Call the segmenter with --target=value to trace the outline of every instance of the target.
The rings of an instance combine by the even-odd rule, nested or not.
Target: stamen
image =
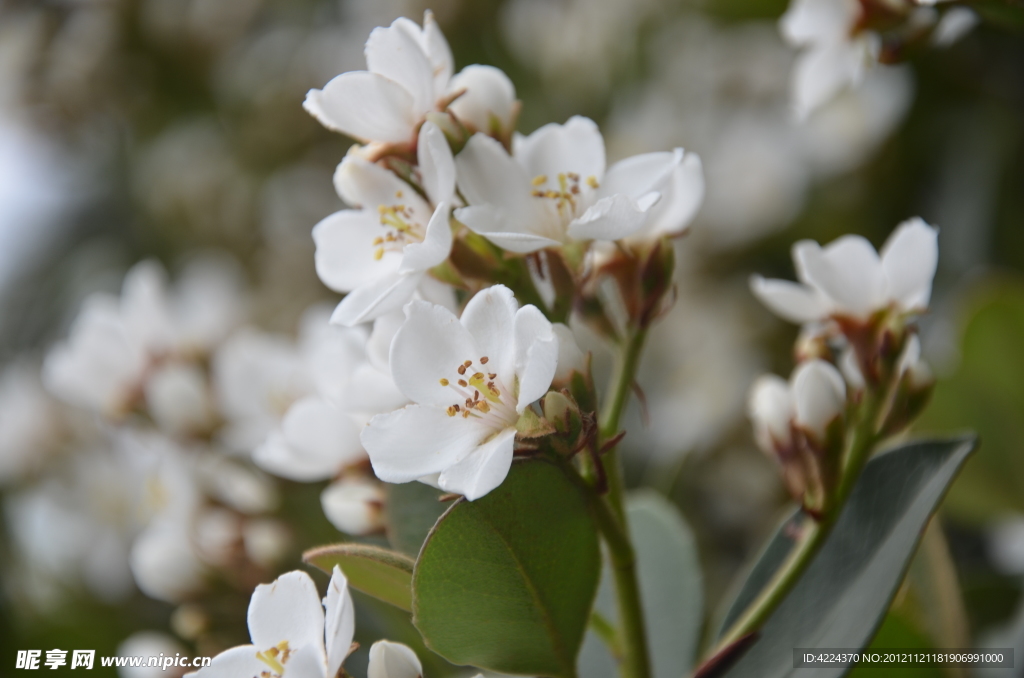
[[[464,387],[468,387],[468,383],[465,380],[461,379],[457,382],[460,386]]]
[[[599,188],[599,184],[596,177],[593,175],[591,175],[586,178],[586,182],[588,186],[595,190]]]
[[[536,187],[540,186],[547,182],[547,175],[538,175],[533,178],[531,184]]]
[[[466,367],[468,367],[464,365],[460,365],[457,369],[457,370],[460,375],[464,375],[466,372]]]
[[[480,358],[480,362],[483,364],[487,364],[489,360],[490,359],[486,356]]]
[[[445,378],[441,378],[439,381],[440,385],[445,387],[449,385],[449,380]]]

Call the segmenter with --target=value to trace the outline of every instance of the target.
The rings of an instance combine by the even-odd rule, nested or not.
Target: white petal
[[[795,413],[795,407],[789,383],[775,375],[763,375],[756,380],[751,388],[748,399],[748,414],[753,423],[758,444],[765,451],[771,453],[776,442],[785,445],[790,440],[790,425]]]
[[[824,436],[827,425],[842,412],[846,404],[845,383],[842,376],[833,365],[824,361],[815,359],[803,363],[795,370],[791,380],[796,413],[796,422],[820,438]]]
[[[308,646],[319,647],[323,653],[324,615],[315,584],[307,573],[300,571],[292,571],[282,575],[272,583],[257,586],[251,598],[247,618],[252,643],[258,648],[266,649],[275,646],[283,641],[287,641],[291,649],[296,650]]]
[[[325,640],[327,656],[327,677],[335,676],[349,652],[354,634],[354,605],[347,587],[347,581],[339,567],[335,564],[323,604],[325,609]]]
[[[413,97],[398,83],[376,74],[363,71],[342,73],[327,83],[323,90],[310,89],[302,106],[327,128],[343,133],[364,142],[375,141],[401,143],[411,139],[416,119],[413,108]]]
[[[376,215],[380,224],[378,208],[382,205],[392,206],[401,204],[410,214],[410,221],[421,224],[425,223],[433,210],[409,185],[387,169],[356,156],[348,156],[338,165],[333,178],[334,185],[340,197],[353,207],[363,207],[371,214]],[[378,235],[383,235],[385,229],[381,228]]]
[[[601,185],[601,192],[606,195],[623,194],[636,200],[654,190],[660,191],[667,186],[674,170],[682,161],[682,151],[678,150],[674,152],[654,152],[632,156],[619,161],[610,167]]]
[[[856,3],[849,0],[794,0],[780,20],[779,26],[784,38],[792,45],[799,46],[841,41],[845,39],[857,17],[858,9]]]
[[[494,285],[479,292],[468,302],[462,314],[461,323],[472,336],[479,355],[470,355],[465,358],[474,361],[476,369],[487,372],[494,372],[505,385],[511,387],[516,365],[515,325],[519,305],[510,289],[502,285]],[[479,361],[483,356],[488,358],[485,370]]]
[[[537,400],[548,391],[558,366],[559,341],[550,322],[535,306],[526,305],[516,313],[514,331],[516,352],[515,361],[515,368],[518,384],[518,397],[517,412],[522,414],[526,407]]]
[[[368,479],[344,477],[332,483],[321,493],[321,506],[327,519],[339,530],[351,535],[365,535],[380,529],[383,525],[381,509],[385,496],[379,482]]]
[[[331,317],[330,322],[350,327],[361,323],[370,321],[399,309],[411,299],[422,277],[420,273],[398,273],[378,278],[353,290],[339,303]]]
[[[369,652],[369,663],[367,673],[367,678],[422,678],[422,666],[416,655],[410,648],[403,644],[380,639],[372,645]]]
[[[532,213],[530,179],[523,167],[507,154],[499,141],[479,133],[472,136],[463,149],[455,158],[459,188],[470,205],[492,205],[507,211],[511,220],[528,217]]]
[[[451,210],[451,204],[446,201],[439,203],[427,225],[424,240],[420,243],[410,243],[403,248],[401,273],[411,273],[423,271],[443,263],[449,256],[453,241],[449,217]]]
[[[454,60],[448,43],[438,25],[431,11],[425,10],[424,15],[423,28],[421,34],[422,44],[428,56],[434,75],[435,92],[439,95],[446,91],[453,72]]]
[[[662,194],[661,200],[649,211],[646,225],[643,232],[654,236],[669,235],[678,235],[685,231],[695,217],[703,202],[705,190],[705,181],[700,157],[693,153],[686,153],[681,161],[673,170],[667,186],[660,190]]]
[[[266,664],[256,657],[261,650],[253,645],[243,645],[231,648],[222,652],[214,657],[209,665],[190,675],[196,678],[237,678],[241,676],[258,676],[268,668]]]
[[[525,225],[523,222],[511,223],[504,211],[492,205],[473,205],[455,210],[454,217],[473,231],[483,236],[503,249],[517,253],[529,253],[552,247],[560,246],[561,242],[541,235],[517,230]]]
[[[624,195],[613,195],[599,200],[578,218],[569,223],[567,234],[574,240],[619,240],[635,233],[643,227],[647,216],[647,210],[631,198]],[[649,208],[652,203],[651,193],[645,196],[644,204]]]
[[[514,157],[526,170],[530,178],[541,175],[552,178],[561,173],[575,173],[584,179],[593,176],[599,181],[603,180],[605,169],[605,150],[603,138],[596,124],[590,119],[575,115],[563,125],[552,123],[543,126],[528,136],[518,138],[514,148]]]
[[[364,457],[359,437],[359,430],[349,416],[329,403],[317,397],[307,397],[293,404],[282,421],[282,440],[285,444],[283,448],[269,442],[254,452],[254,461],[263,468],[276,475],[298,481],[309,482],[329,478],[344,466],[357,462]],[[287,456],[279,456],[286,450]]]
[[[499,124],[501,130],[510,128],[515,109],[516,97],[514,85],[504,72],[492,66],[482,65],[469,65],[451,80],[451,91],[466,90],[448,108],[459,120],[476,130],[484,132],[492,131],[492,120]]]
[[[586,359],[578,344],[571,328],[562,323],[553,323],[552,328],[558,340],[558,348],[557,369],[552,381],[560,383],[567,383],[574,371],[584,372],[586,364]]]
[[[805,272],[810,283],[823,292],[839,306],[838,310],[857,315],[868,314],[882,307],[886,299],[886,279],[881,260],[872,245],[861,236],[845,235],[818,251],[807,250],[804,265]]]
[[[315,263],[317,273],[323,283],[332,289],[341,292],[348,292],[360,286],[378,279],[395,275],[401,264],[401,253],[386,251],[380,259],[374,258],[377,247],[373,241],[384,233],[376,214],[365,210],[343,210],[328,216],[314,226],[312,235],[316,246]]]
[[[468,500],[473,501],[485,495],[500,485],[507,476],[513,457],[515,432],[515,428],[505,428],[474,450],[465,459],[443,471],[439,478],[439,485],[446,491],[464,495]]]
[[[493,432],[493,428],[472,417],[449,416],[444,409],[428,406],[410,405],[400,410],[374,417],[362,431],[362,442],[370,457],[374,472],[382,481],[394,483],[410,482],[424,476],[442,472],[462,460]]]
[[[379,413],[392,411],[408,403],[408,399],[400,392],[388,373],[383,372],[372,364],[364,364],[357,368],[353,373],[344,392],[334,401],[337,406],[345,411],[354,415],[368,417]],[[385,353],[385,366],[387,357]]]
[[[830,309],[826,299],[809,287],[788,281],[775,279],[767,279],[755,274],[751,279],[751,290],[769,309],[781,317],[795,323],[802,323],[823,318],[828,315]]]
[[[401,16],[388,27],[377,27],[372,30],[365,47],[367,66],[369,70],[399,84],[411,95],[413,110],[418,116],[434,107],[434,88],[433,69],[428,57],[417,37],[421,30],[415,23]]]
[[[414,300],[406,307],[407,319],[396,334],[391,346],[390,361],[392,375],[399,390],[415,402],[446,408],[460,399],[451,389],[440,384],[442,378],[454,381],[457,377],[456,369],[466,360],[477,360],[485,354],[481,353],[472,335],[451,312],[444,308],[424,301]]]
[[[799,56],[794,68],[792,78],[792,94],[794,109],[799,120],[805,120],[818,108],[831,100],[843,89],[854,82],[859,65],[856,60],[859,56],[844,44],[830,44],[811,48]]]
[[[927,308],[929,302],[932,282],[938,264],[938,253],[937,230],[918,217],[900,223],[881,250],[881,258],[888,284],[888,296],[899,303],[906,310],[915,310]]]
[[[425,191],[434,205],[450,200],[454,193],[456,176],[455,171],[455,161],[448,143],[442,131],[434,123],[427,121],[420,127],[417,149],[417,158]]]

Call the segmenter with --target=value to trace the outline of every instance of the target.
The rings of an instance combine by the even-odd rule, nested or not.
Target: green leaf
[[[413,574],[413,618],[428,647],[450,661],[504,673],[564,677],[575,676],[575,665],[600,574],[600,553],[597,533],[581,489],[553,464],[537,460],[515,462],[502,486],[473,503],[460,498],[439,520],[423,546]]]
[[[411,583],[414,563],[408,556],[371,545],[351,543],[343,543],[315,548],[308,551],[303,555],[303,560],[330,574],[336,564],[345,575],[353,588],[407,611],[412,611]]]
[[[449,505],[440,501],[442,491],[417,481],[398,485],[388,484],[384,513],[385,530],[389,541],[394,549],[413,557],[417,555],[430,530]]]
[[[702,580],[695,542],[691,532],[676,507],[654,491],[644,490],[629,494],[626,505],[627,518],[636,553],[639,583],[651,658],[653,678],[678,678],[689,673],[694,664],[703,619]],[[610,678],[617,674],[615,663],[604,644],[593,634],[588,634],[579,661],[579,674],[590,678]],[[613,584],[610,570],[605,566],[595,608],[611,621],[616,619]]]
[[[964,461],[976,446],[973,438],[909,443],[870,460],[824,545],[797,584],[764,625],[756,642],[724,675],[736,678],[747,676],[821,678],[844,675],[844,669],[793,669],[793,647],[860,648],[867,646],[888,609],[926,525]],[[746,603],[753,599],[792,545],[792,531],[787,528],[795,516],[782,525],[758,562],[726,617],[725,628],[742,613]]]

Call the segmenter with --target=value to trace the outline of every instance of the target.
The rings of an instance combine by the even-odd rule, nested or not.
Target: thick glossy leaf
[[[393,548],[414,557],[418,555],[420,549],[430,530],[449,505],[440,501],[441,491],[433,487],[417,482],[387,486],[387,499],[385,503],[384,518],[387,537]]]
[[[797,675],[801,678],[829,678],[844,675],[844,668],[793,669],[792,648],[864,648],[870,641],[886,613],[926,525],[967,456],[975,447],[974,438],[910,443],[874,458],[865,468],[833,530],[820,551],[797,584],[764,625],[756,642],[724,675],[734,678],[749,676],[772,678]],[[783,526],[776,534],[736,600],[751,601],[792,544],[792,533]],[[745,605],[737,604],[726,617],[730,620],[737,618]]]
[[[656,492],[645,490],[632,493],[627,497],[627,517],[637,556],[638,574],[654,678],[678,678],[690,672],[694,663],[703,617],[702,580],[696,548],[691,532],[676,508]],[[618,673],[614,660],[602,641],[591,631],[585,641],[578,665],[580,675],[589,678],[611,678]],[[606,563],[595,608],[610,621],[616,620],[614,588],[610,571]]]
[[[488,495],[471,503],[461,498],[440,519],[423,545],[413,576],[413,618],[428,647],[455,664],[468,664],[498,672],[558,677],[575,675],[575,664],[600,574],[599,539],[581,491],[554,465],[540,461],[516,461],[504,483]]]
[[[339,566],[353,588],[407,611],[412,611],[411,584],[413,569],[413,561],[403,554],[370,545],[350,543],[344,543],[320,547],[307,551],[303,557],[304,561],[330,573],[335,565]]]

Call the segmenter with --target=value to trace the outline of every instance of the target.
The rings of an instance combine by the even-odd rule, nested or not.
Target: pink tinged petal
[[[647,216],[647,212],[660,196],[656,193],[646,195],[638,202],[624,195],[614,195],[600,199],[578,218],[570,223],[567,230],[569,237],[575,240],[605,240],[612,241],[624,238],[637,232],[644,226]]]
[[[420,678],[423,672],[421,664],[416,655],[410,648],[403,644],[385,640],[379,640],[372,645],[369,652],[369,663],[367,671],[367,678]]]
[[[327,655],[327,678],[332,677],[336,675],[344,660],[348,656],[354,634],[354,608],[352,599],[347,587],[347,580],[339,568],[335,565],[323,603],[325,610],[325,639]]]
[[[442,95],[448,88],[448,84],[453,72],[454,60],[449,45],[435,19],[432,12],[428,10],[424,13],[423,28],[421,34],[422,45],[427,55],[433,70],[435,91],[436,95]]]
[[[470,332],[448,309],[420,300],[414,300],[406,306],[406,320],[393,339],[390,352],[390,363],[392,376],[399,390],[415,402],[445,408],[462,399],[450,388],[440,384],[440,379],[458,379],[456,368],[467,360],[476,360],[483,355]]]
[[[421,126],[417,146],[417,157],[424,189],[431,202],[436,205],[451,199],[454,193],[456,180],[454,158],[443,132],[433,123],[428,121]]]
[[[317,273],[323,283],[335,291],[349,292],[365,284],[396,274],[401,264],[401,253],[388,251],[379,259],[375,258],[378,247],[374,242],[385,233],[376,214],[366,210],[343,210],[330,215],[314,226],[312,234],[316,246],[315,263]]]
[[[443,471],[463,460],[494,432],[494,428],[474,417],[449,416],[445,409],[430,406],[410,405],[400,410],[374,417],[363,430],[361,438],[377,477],[386,482],[403,483]]]
[[[502,285],[494,285],[479,292],[468,302],[462,314],[461,323],[472,337],[479,354],[467,355],[465,359],[474,361],[474,366],[469,369],[497,373],[498,379],[511,389],[516,366],[515,325],[519,305],[510,289]],[[482,357],[488,357],[486,367],[479,362]]]
[[[494,118],[505,128],[511,126],[516,100],[515,86],[504,72],[492,66],[482,65],[469,65],[451,80],[451,88],[452,92],[466,91],[450,105],[448,110],[456,115],[459,120],[480,131],[489,132]]]
[[[824,436],[826,427],[834,418],[842,413],[846,403],[845,383],[842,376],[834,366],[824,361],[815,359],[799,364],[791,379],[796,416],[796,423],[804,427],[820,438]]]
[[[881,260],[872,245],[861,236],[845,235],[818,251],[807,250],[804,269],[810,283],[834,301],[838,307],[835,311],[861,315],[866,315],[882,307],[886,301],[886,279]]]
[[[398,143],[411,139],[417,118],[413,109],[413,98],[407,90],[396,82],[377,74],[363,71],[353,71],[334,77],[322,90],[312,89],[307,93],[303,107],[327,128],[343,133],[364,142],[376,141]]]
[[[559,352],[559,340],[550,321],[535,306],[527,305],[518,311],[515,317],[514,330],[516,354],[515,359],[515,369],[518,385],[518,397],[517,412],[521,414],[527,406],[536,401],[548,391],[558,366]]]
[[[282,575],[272,583],[257,586],[251,598],[247,616],[249,630],[253,645],[261,649],[268,649],[286,640],[291,649],[296,651],[307,646],[318,647],[323,654],[324,617],[316,587],[309,575],[301,571],[292,571]]]
[[[335,172],[333,179],[335,187],[340,197],[352,206],[365,208],[371,214],[378,215],[378,225],[380,222],[378,208],[382,205],[390,206],[401,205],[411,213],[410,220],[421,224],[425,223],[433,211],[414,189],[388,170],[376,164],[355,156],[348,156],[341,162]],[[382,235],[386,231],[382,226],[378,235]]]
[[[532,211],[530,206],[532,186],[526,172],[514,159],[507,154],[500,142],[483,134],[478,133],[471,137],[464,148],[455,158],[459,188],[470,205],[492,205],[508,212],[513,219],[527,217]]]
[[[888,283],[888,296],[906,310],[917,310],[926,308],[929,302],[932,283],[938,263],[938,251],[937,230],[918,217],[900,223],[881,250],[881,259]]]
[[[351,291],[335,309],[329,322],[351,327],[401,309],[412,297],[422,277],[421,273],[397,273],[376,279]]]
[[[682,160],[673,170],[667,186],[662,189],[662,198],[649,212],[646,226],[644,232],[656,236],[667,235],[672,236],[682,234],[694,219],[703,202],[705,190],[705,181],[700,157],[693,153],[686,153]]]
[[[424,240],[420,243],[411,243],[405,246],[403,253],[402,265],[400,271],[404,273],[412,273],[427,270],[444,262],[449,256],[453,241],[449,218],[451,211],[451,204],[445,200],[437,206],[427,225]]]
[[[753,275],[750,282],[752,292],[775,314],[794,323],[803,323],[824,318],[830,311],[830,305],[826,299],[809,287],[788,281],[773,279],[766,279],[758,275]]]
[[[510,427],[502,430],[475,449],[467,457],[443,471],[439,478],[439,484],[443,490],[464,495],[469,501],[473,501],[485,495],[500,485],[507,476],[513,459],[515,429]]]
[[[526,137],[518,137],[514,146],[514,156],[532,178],[541,174],[553,178],[562,173],[576,173],[583,179],[593,176],[599,181],[603,180],[605,169],[605,148],[603,138],[595,123],[590,119],[575,115],[563,125],[552,123],[545,125]]]
[[[503,249],[515,253],[530,253],[548,248],[561,246],[561,242],[541,235],[515,230],[524,227],[522,223],[510,224],[506,214],[500,208],[490,205],[473,205],[455,210],[454,216],[460,222],[464,224],[471,230],[483,236]]]
[[[433,108],[435,97],[433,68],[422,43],[419,26],[407,18],[402,17],[397,19],[388,27],[378,27],[373,29],[366,43],[365,52],[368,70],[398,83],[413,97],[413,110],[417,118]]]
[[[246,678],[259,676],[270,668],[267,664],[260,660],[256,655],[262,650],[252,645],[243,645],[231,648],[215,656],[209,665],[190,675],[196,678]]]

